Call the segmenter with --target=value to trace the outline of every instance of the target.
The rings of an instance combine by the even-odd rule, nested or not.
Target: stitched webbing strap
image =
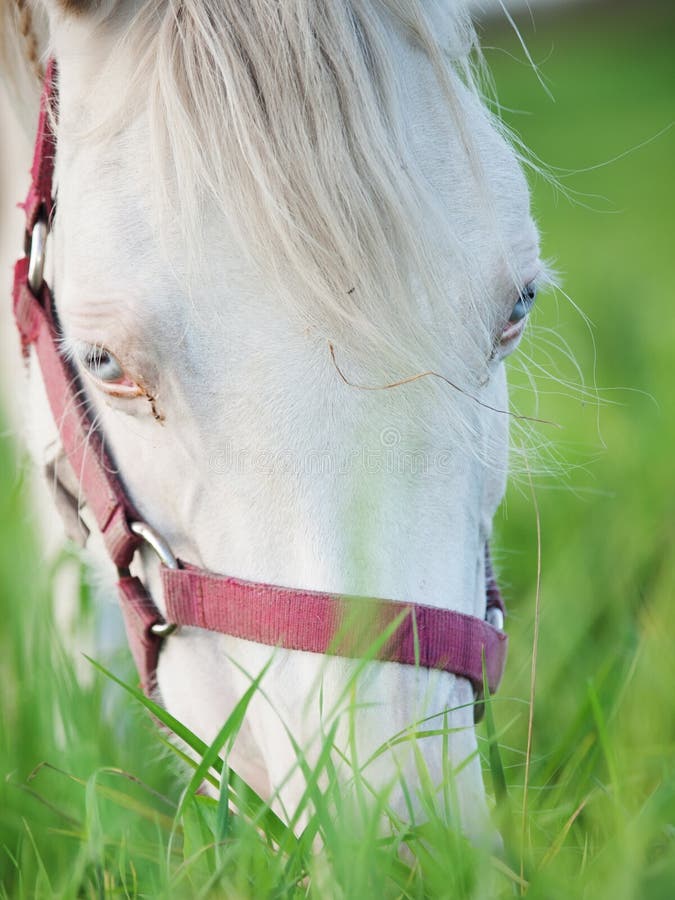
[[[39,118],[31,174],[31,184],[23,206],[26,216],[26,227],[29,235],[42,211],[46,215],[47,221],[51,217],[53,204],[52,186],[56,141],[51,117],[55,109],[57,95],[55,62],[52,58],[48,64],[45,74],[44,88],[41,96]]]
[[[49,403],[65,454],[81,488],[81,493],[101,530],[108,553],[120,572],[119,591],[130,646],[145,690],[151,691],[161,642],[150,629],[161,617],[141,582],[126,572],[141,539],[130,530],[129,523],[139,518],[126,492],[89,412],[76,370],[60,351],[61,338],[51,291],[44,280],[35,294],[29,283],[30,256],[33,232],[40,218],[48,223],[53,212],[53,180],[55,145],[52,118],[57,96],[55,64],[52,60],[47,69],[42,97],[29,192],[23,205],[26,215],[26,255],[15,264],[13,298],[14,314],[25,355],[31,345],[35,349]]]
[[[16,318],[25,346],[34,345],[49,402],[65,453],[81,487],[82,495],[91,510],[102,533],[110,556],[118,568],[127,568],[140,541],[129,529],[128,521],[138,519],[120,483],[113,464],[105,449],[100,436],[94,427],[75,370],[59,351],[59,339],[51,319],[51,299],[47,285],[42,285],[40,302],[32,292],[27,281],[28,261],[22,258],[15,266],[14,305]]]
[[[52,189],[55,143],[49,110],[53,106],[56,96],[55,68],[53,62],[48,67],[43,94],[32,171],[32,181],[24,207],[26,212],[26,243],[27,255],[16,263],[14,275],[13,301],[15,317],[25,351],[32,344],[35,348],[51,410],[58,428],[63,448],[88,504],[104,537],[109,554],[118,568],[127,568],[139,543],[138,537],[129,530],[128,522],[138,518],[90,415],[76,370],[60,351],[60,336],[51,292],[44,280],[36,294],[30,287],[28,278],[32,231],[41,215],[50,216],[52,209]]]
[[[249,582],[208,572],[185,564],[180,570],[161,569],[168,620],[179,625],[194,626],[263,644],[316,653],[358,658],[371,654],[376,659],[443,670],[469,679],[478,693],[483,694],[483,652],[490,693],[496,691],[504,669],[508,640],[506,635],[479,618],[429,606],[368,598],[355,598]],[[383,633],[389,636],[382,642]]]

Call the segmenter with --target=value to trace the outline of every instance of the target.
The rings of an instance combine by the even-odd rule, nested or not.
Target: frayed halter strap
[[[102,533],[107,551],[119,574],[119,595],[129,641],[145,692],[153,690],[161,644],[177,626],[196,627],[259,643],[288,649],[358,658],[364,657],[446,671],[470,679],[478,697],[482,696],[484,671],[490,692],[496,691],[504,669],[507,646],[506,633],[483,619],[426,605],[371,598],[356,598],[256,583],[204,571],[175,559],[164,541],[139,517],[83,399],[78,372],[60,351],[61,332],[51,291],[43,278],[44,248],[54,205],[52,187],[56,140],[52,124],[57,105],[56,66],[51,60],[45,77],[29,192],[25,203],[26,223],[25,255],[16,263],[13,296],[14,312],[25,356],[33,346],[39,362],[53,416],[57,424],[64,451],[81,486],[81,491]],[[128,572],[132,559],[143,543],[150,544],[159,556],[167,619],[161,615],[142,581]],[[486,617],[500,624],[503,620],[504,605],[493,578],[488,555],[486,562],[488,584]]]

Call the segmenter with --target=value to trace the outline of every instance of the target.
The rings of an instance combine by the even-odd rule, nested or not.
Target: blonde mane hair
[[[116,111],[107,110],[105,123],[87,123],[89,140],[98,127],[120,128],[120,114],[130,121],[138,112],[149,113],[159,222],[178,221],[198,262],[205,209],[214,205],[224,213],[233,236],[282,298],[293,304],[306,323],[333,342],[377,349],[383,372],[409,376],[414,368],[444,367],[447,374],[471,390],[485,374],[474,366],[490,352],[486,289],[463,249],[461,236],[450,233],[429,183],[417,165],[405,127],[393,36],[403,34],[430,62],[446,98],[448,110],[472,164],[478,195],[490,206],[456,92],[456,72],[469,90],[476,90],[470,61],[476,35],[463,3],[432,0],[151,0],[144,2],[131,21],[125,4],[107,3],[90,13],[92,26],[121,36],[116,49],[133,62],[130,78]],[[448,302],[445,274],[450,246],[453,266],[466,274],[462,304]],[[452,36],[452,52],[435,35]]]

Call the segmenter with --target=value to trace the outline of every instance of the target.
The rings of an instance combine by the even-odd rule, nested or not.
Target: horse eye
[[[514,306],[509,319],[509,323],[516,323],[522,320],[529,313],[533,306],[537,295],[537,289],[535,284],[531,283],[524,288]]]
[[[110,396],[122,398],[131,398],[140,396],[144,393],[143,389],[127,372],[114,353],[101,344],[97,344],[76,340],[67,348],[67,352],[71,353],[94,381],[96,387]]]
[[[115,356],[103,346],[92,346],[84,356],[82,360],[83,364],[87,369],[91,375],[104,382],[109,383],[119,381],[124,378],[124,370]]]

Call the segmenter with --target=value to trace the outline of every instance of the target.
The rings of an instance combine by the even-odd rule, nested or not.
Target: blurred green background
[[[675,497],[674,303],[675,255],[675,3],[592,3],[535,13],[536,29],[527,14],[517,16],[523,35],[551,98],[541,86],[512,30],[491,20],[482,26],[482,40],[506,121],[534,154],[553,170],[559,185],[533,174],[534,208],[542,230],[544,255],[553,261],[564,289],[542,295],[523,351],[511,365],[512,399],[519,409],[560,423],[561,431],[541,426],[536,431],[555,446],[554,454],[530,455],[534,489],[521,462],[497,522],[496,554],[510,610],[511,653],[503,691],[494,703],[514,809],[522,806],[537,573],[536,507],[541,517],[541,613],[526,840],[532,857],[531,896],[669,898],[675,896]],[[32,797],[26,776],[42,759],[86,779],[101,766],[121,766],[175,796],[176,785],[162,761],[150,726],[121,698],[113,717],[103,715],[100,679],[84,690],[72,678],[51,630],[47,601],[50,573],[42,571],[29,529],[21,479],[8,436],[0,443],[0,676],[2,680],[0,752],[0,895],[49,894],[51,882],[73,883],[111,838],[81,827],[82,789],[43,771],[38,779],[48,804]],[[128,836],[129,822],[108,825]],[[539,392],[535,405],[528,371]],[[145,852],[138,843],[136,865]]]
[[[524,410],[532,412],[531,386],[522,369],[529,368],[539,389],[539,413],[564,427],[548,434],[563,458],[557,475],[534,477],[542,531],[541,620],[534,725],[535,783],[541,833],[534,839],[546,844],[556,804],[566,804],[571,814],[596,785],[604,784],[603,802],[589,804],[574,825],[570,865],[581,864],[586,840],[610,843],[596,863],[598,897],[675,896],[675,618],[675,371],[673,349],[675,345],[675,3],[605,3],[566,8],[517,20],[551,99],[538,83],[512,31],[486,26],[482,37],[506,120],[536,157],[551,167],[567,197],[540,177],[533,177],[535,211],[542,230],[544,255],[553,261],[568,299],[556,291],[542,297],[524,354],[511,365],[512,398]],[[533,498],[526,476],[511,485],[498,527],[501,567],[510,604],[512,644],[504,693],[528,697],[536,581],[536,525]],[[511,747],[512,778],[520,783],[526,722],[516,703],[497,702],[501,722],[519,716],[503,740]],[[562,348],[568,346],[589,390],[563,386],[537,368],[578,385],[580,377]],[[607,717],[603,748],[596,707]],[[639,832],[644,845],[637,849],[629,823]]]

